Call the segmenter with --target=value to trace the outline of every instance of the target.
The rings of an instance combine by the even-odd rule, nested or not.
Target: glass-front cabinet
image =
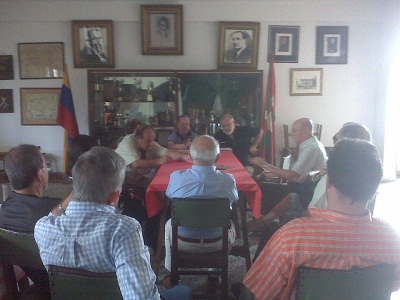
[[[115,148],[120,137],[126,134],[124,129],[127,122],[132,119],[138,119],[152,126],[156,132],[166,132],[173,129],[173,125],[180,114],[189,114],[192,124],[192,129],[199,134],[213,134],[219,127],[220,116],[226,113],[232,114],[240,125],[261,126],[262,112],[261,90],[262,86],[262,71],[167,71],[97,69],[88,71],[89,117],[89,125],[90,135],[96,137],[102,145]]]

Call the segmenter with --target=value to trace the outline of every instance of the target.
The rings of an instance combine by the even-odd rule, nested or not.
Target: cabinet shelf
[[[88,71],[89,127],[90,135],[97,137],[101,144],[110,147],[116,147],[117,140],[124,134],[124,125],[131,119],[137,119],[154,127],[167,129],[172,128],[178,116],[182,114],[188,114],[192,122],[192,130],[198,131],[197,134],[213,133],[207,131],[208,126],[195,126],[200,122],[204,125],[210,116],[212,110],[216,116],[218,124],[220,115],[227,113],[231,114],[240,125],[261,126],[262,108],[261,94],[263,75],[262,71],[186,70],[132,70],[94,69]],[[152,101],[147,101],[147,97],[151,97]]]

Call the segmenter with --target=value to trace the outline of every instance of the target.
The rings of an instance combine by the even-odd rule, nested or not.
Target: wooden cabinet
[[[90,135],[96,137],[102,145],[115,148],[120,137],[125,135],[124,128],[126,123],[131,119],[138,119],[152,126],[157,131],[164,132],[168,129],[172,130],[175,121],[180,114],[188,114],[192,122],[192,129],[199,134],[211,134],[218,129],[220,115],[227,113],[232,114],[240,125],[260,126],[262,117],[262,103],[261,99],[262,79],[262,71],[208,71],[164,70],[160,71],[142,70],[95,69],[88,71],[89,123]]]

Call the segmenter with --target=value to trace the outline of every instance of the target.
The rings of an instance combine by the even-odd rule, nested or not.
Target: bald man
[[[325,149],[321,142],[313,135],[313,122],[307,118],[302,118],[293,122],[290,133],[293,139],[299,146],[299,151],[297,160],[291,164],[290,169],[280,169],[265,162],[265,160],[260,157],[250,159],[250,162],[279,177],[285,179],[290,182],[301,183],[302,176],[301,175],[314,170],[318,170],[324,167],[327,161],[327,157]],[[296,217],[300,216],[307,207],[302,207],[297,195],[292,192],[276,205],[271,211],[252,222],[248,224],[249,231],[254,231],[262,228],[264,223],[265,224],[272,221],[281,216],[283,212],[288,212],[290,218]]]

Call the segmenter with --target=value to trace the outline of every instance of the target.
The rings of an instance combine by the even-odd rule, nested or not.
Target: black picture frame
[[[0,89],[0,113],[12,113],[14,112],[13,97],[13,89]]]
[[[0,55],[0,80],[13,80],[14,78],[13,60],[13,56],[11,55]]]
[[[275,63],[298,63],[299,44],[299,40],[300,26],[283,26],[271,25],[269,26],[268,57],[267,59],[270,63],[270,56],[273,55]]]
[[[316,64],[347,64],[348,50],[348,26],[316,26]]]

